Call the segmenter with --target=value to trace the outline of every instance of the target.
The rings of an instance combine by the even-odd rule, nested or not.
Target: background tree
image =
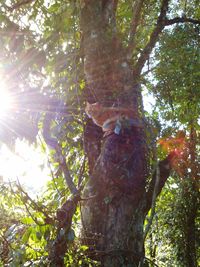
[[[149,83],[149,86],[158,100],[156,110],[159,107],[163,118],[171,122],[164,130],[166,136],[173,134],[174,128],[178,128],[183,127],[187,134],[187,144],[184,148],[181,161],[177,162],[176,170],[176,174],[173,174],[174,179],[168,189],[165,189],[163,196],[164,202],[167,203],[169,199],[168,207],[164,214],[162,209],[162,205],[159,207],[164,215],[160,215],[164,220],[165,230],[167,234],[166,238],[171,242],[173,248],[176,252],[173,262],[177,262],[177,266],[196,266],[197,260],[196,247],[198,243],[198,211],[199,199],[198,192],[199,188],[198,184],[199,176],[199,157],[198,153],[199,139],[199,127],[198,123],[199,109],[199,81],[198,76],[199,62],[199,29],[192,25],[179,25],[165,32],[160,41],[159,46],[156,50],[156,58],[159,62],[156,66],[153,72],[157,81],[157,85]],[[172,149],[165,142],[167,150]],[[192,68],[192,78],[188,74]],[[165,69],[172,70],[166,73]],[[180,131],[180,139],[182,133]]]
[[[141,266],[150,262],[145,258],[144,241],[155,212],[155,202],[165,183],[172,167],[184,179],[189,176],[190,183],[184,182],[180,185],[184,192],[191,188],[191,194],[182,195],[188,208],[183,223],[185,241],[190,236],[184,227],[190,225],[189,219],[192,219],[192,233],[196,230],[197,206],[190,210],[190,201],[197,201],[197,175],[198,171],[197,158],[197,117],[199,107],[196,99],[190,99],[193,90],[197,93],[199,73],[193,71],[199,63],[198,52],[198,42],[199,12],[198,1],[181,1],[177,3],[169,0],[155,1],[117,1],[113,0],[101,1],[55,1],[17,1],[10,5],[1,0],[1,40],[3,47],[1,54],[2,66],[1,71],[13,98],[14,108],[2,121],[1,139],[10,144],[18,137],[34,140],[38,132],[43,134],[43,139],[51,150],[51,160],[54,167],[52,189],[57,193],[50,193],[54,211],[60,206],[56,213],[46,220],[46,214],[34,205],[34,209],[44,214],[42,225],[50,227],[50,234],[46,240],[48,248],[38,256],[40,263],[44,257],[52,267],[76,264],[89,265],[80,251],[75,259],[70,258],[70,242],[75,238],[72,229],[78,220],[77,204],[81,202],[82,228],[82,243],[88,246],[87,252],[90,258],[99,262],[101,266]],[[170,130],[164,134],[164,128],[158,129],[160,117],[149,119],[145,118],[142,96],[142,83],[173,108],[177,117],[170,117],[174,121],[179,119],[181,125],[188,122],[185,134],[180,145],[177,134],[174,142],[170,143]],[[103,137],[102,130],[89,119],[83,116],[83,112],[86,100],[91,103],[98,102],[105,107],[129,108],[134,110],[134,120],[121,118],[116,124],[114,131]],[[183,46],[184,55],[197,55],[195,61],[191,62],[192,68],[185,68],[179,65],[181,52],[175,54],[170,46],[171,40],[166,47],[165,42],[174,36],[179,42],[186,41]],[[185,266],[197,266],[196,240],[194,236],[185,246]],[[168,138],[162,143],[167,150],[168,156],[156,152],[156,140],[162,136]],[[152,72],[151,68],[155,69],[155,76],[158,82],[155,88],[149,85],[146,75]],[[187,108],[192,107],[194,117],[186,116],[183,123],[179,116]],[[156,45],[166,26],[171,27],[164,37],[164,44]],[[29,260],[26,246],[20,265]],[[177,100],[179,92],[183,92],[185,99],[180,104]],[[148,222],[144,231],[144,223],[147,213],[151,210]],[[184,84],[178,83],[177,76],[180,70]],[[158,105],[159,111],[169,112],[169,108]],[[195,26],[174,27],[177,23]],[[177,124],[171,127],[171,132],[181,127]],[[46,232],[39,228],[39,232],[44,239]],[[37,242],[28,235],[26,242]],[[39,226],[41,222],[33,217],[33,222]],[[67,185],[64,191],[63,176]],[[185,69],[190,71],[185,79]],[[28,197],[20,186],[20,192]],[[153,50],[156,46],[160,54]],[[177,253],[176,261],[181,259]],[[34,203],[29,197],[30,205]],[[169,59],[165,63],[163,57]],[[87,178],[87,184],[82,191]]]

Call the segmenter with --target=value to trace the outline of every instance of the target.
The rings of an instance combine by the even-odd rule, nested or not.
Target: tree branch
[[[160,33],[161,33],[165,26],[174,25],[172,24],[179,23],[191,23],[195,24],[200,25],[200,20],[184,17],[176,17],[172,19],[167,19],[166,16],[167,13],[169,0],[163,0],[162,3],[159,17],[158,17],[156,25],[152,33],[151,33],[149,42],[147,43],[140,56],[136,64],[134,69],[134,73],[136,76],[140,74],[145,63],[148,60],[149,56],[157,41]]]
[[[69,238],[70,230],[72,235],[73,234],[73,230],[71,229],[72,221],[74,215],[77,207],[78,201],[79,203],[80,197],[77,195],[72,197],[72,199],[69,199],[64,203],[60,209],[58,209],[56,215],[58,222],[56,237],[50,246],[49,255],[50,266],[57,266],[64,267],[64,257],[66,253],[68,250],[70,241]]]
[[[36,220],[33,217],[33,216],[26,205],[28,201],[30,201],[30,205],[34,210],[39,212],[43,214],[45,218],[45,222],[44,226],[45,225],[47,224],[45,223],[52,224],[54,223],[54,219],[51,217],[49,215],[45,210],[44,208],[46,207],[42,206],[40,206],[29,196],[27,192],[24,191],[18,179],[17,178],[18,184],[16,185],[21,194],[21,198],[24,204],[27,211],[31,217],[35,222],[35,223],[39,225],[41,223],[38,223],[37,219]]]
[[[73,216],[76,210],[77,205],[80,199],[79,192],[75,185],[73,181],[68,167],[66,161],[65,155],[63,155],[62,148],[58,142],[58,140],[50,135],[50,128],[52,119],[52,115],[47,113],[45,116],[43,128],[43,136],[47,145],[54,149],[56,152],[59,164],[61,170],[64,175],[67,185],[72,195],[72,198],[67,200],[62,206],[61,208],[57,210],[56,217],[58,222],[57,229],[56,237],[54,241],[50,247],[49,256],[50,266],[64,266],[64,256],[68,250],[70,230],[72,236],[73,232],[71,227]]]
[[[144,240],[145,240],[148,233],[150,229],[151,225],[152,224],[155,213],[156,203],[156,199],[158,191],[160,178],[160,170],[159,165],[157,165],[156,172],[155,184],[154,189],[152,195],[151,212],[150,216],[147,218],[148,222],[146,228],[145,226],[144,234],[144,238],[143,236]]]
[[[72,180],[72,177],[71,177],[69,169],[66,162],[65,156],[62,153],[60,148],[59,150],[58,148],[57,153],[59,153],[59,154],[61,158],[60,157],[60,162],[59,162],[65,178],[67,184],[70,191],[73,195],[75,195],[79,194],[79,192]]]
[[[181,17],[176,17],[172,19],[166,19],[165,22],[165,26],[174,25],[172,24],[179,23],[185,23],[187,22],[200,25],[200,20],[192,19],[193,18]]]
[[[134,74],[137,76],[140,74],[145,63],[148,59],[150,54],[156,43],[158,39],[159,34],[160,34],[165,26],[166,16],[167,13],[169,0],[163,0],[162,3],[160,10],[160,14],[157,20],[156,26],[150,36],[150,40],[149,41],[143,50],[135,66],[134,70]]]
[[[152,179],[149,186],[148,191],[146,195],[146,204],[145,211],[148,212],[156,198],[160,193],[166,181],[170,174],[170,172],[172,168],[172,162],[173,160],[177,155],[175,151],[173,151],[163,160],[158,163],[158,166],[154,172],[153,175]]]
[[[74,183],[71,176],[66,162],[65,155],[63,155],[62,150],[56,138],[52,137],[50,134],[50,126],[52,119],[52,118],[51,114],[46,114],[45,116],[43,130],[43,136],[45,141],[47,145],[54,149],[56,151],[58,158],[60,167],[64,175],[66,182],[67,185],[72,195],[76,195],[80,193],[79,192]]]
[[[128,53],[132,52],[135,46],[135,37],[136,31],[140,21],[142,8],[144,1],[145,0],[137,0],[134,2],[133,9],[133,14],[131,24],[130,35],[130,39],[128,49]]]

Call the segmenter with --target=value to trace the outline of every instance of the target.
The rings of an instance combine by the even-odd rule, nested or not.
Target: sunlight
[[[33,145],[31,146],[26,142],[21,140],[17,140],[15,146],[15,152],[12,152],[6,145],[2,145],[0,151],[0,177],[3,177],[3,181],[15,181],[19,180],[22,185],[31,193],[39,194],[46,184],[50,179],[49,173],[48,162],[46,158],[46,155],[41,153],[40,148],[36,149]]]
[[[9,109],[11,108],[12,104],[12,100],[6,88],[6,87],[5,83],[1,81],[0,84],[0,117],[4,116],[8,110]]]

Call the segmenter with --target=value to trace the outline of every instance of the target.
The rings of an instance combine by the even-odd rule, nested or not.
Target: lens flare
[[[0,117],[4,116],[8,110],[12,107],[12,100],[10,95],[6,88],[5,84],[2,82],[0,82]]]
[[[161,147],[164,152],[170,153],[174,152],[176,156],[171,159],[170,162],[172,167],[177,173],[181,178],[185,177],[186,170],[187,172],[189,168],[189,145],[185,131],[179,130],[174,137],[171,136],[167,138],[163,138],[159,140],[158,139],[158,143]]]

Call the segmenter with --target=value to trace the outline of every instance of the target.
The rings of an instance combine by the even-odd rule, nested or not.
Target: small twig
[[[157,65],[154,66],[146,71],[144,72],[142,72],[142,77],[146,76],[147,75],[155,69],[156,69]]]
[[[24,205],[27,212],[32,219],[37,225],[41,226],[45,226],[47,224],[42,224],[35,218],[34,217],[29,210],[29,209],[25,200],[23,197],[22,192],[20,192],[21,194],[21,199]]]
[[[49,223],[54,222],[52,218],[50,217],[49,216],[42,208],[38,206],[36,202],[27,194],[28,193],[24,191],[19,181],[18,179],[18,184],[17,186],[20,191],[23,203],[24,204],[27,211],[36,224],[42,225],[36,220],[38,219],[35,219],[29,210],[27,206],[27,204],[22,194],[22,192],[25,196],[26,200],[29,200],[33,206],[33,208],[40,212],[45,216],[45,220],[49,221],[47,222]],[[45,223],[44,225],[46,225]]]

